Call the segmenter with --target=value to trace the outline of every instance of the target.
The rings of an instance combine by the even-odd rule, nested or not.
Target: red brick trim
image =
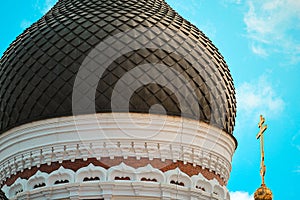
[[[116,166],[123,162],[123,163],[134,168],[143,167],[150,163],[154,168],[160,169],[163,173],[164,172],[178,168],[183,172],[190,176],[197,175],[200,173],[208,180],[217,179],[221,186],[227,185],[222,178],[214,172],[210,172],[208,169],[204,169],[200,166],[194,166],[189,163],[185,164],[181,161],[174,162],[170,160],[161,161],[161,159],[156,159],[150,160],[147,158],[142,158],[138,161],[136,158],[132,157],[125,159],[122,157],[115,157],[114,159],[106,158],[102,158],[98,160],[94,158],[91,158],[85,161],[81,159],[74,162],[68,161],[64,161],[61,163],[55,162],[50,165],[44,164],[39,167],[34,167],[30,169],[27,169],[22,172],[18,172],[15,176],[14,174],[3,183],[8,186],[12,185],[19,177],[23,179],[28,179],[32,176],[39,170],[46,173],[50,173],[56,170],[61,166],[65,168],[70,169],[76,172],[80,168],[88,166],[91,163],[96,166],[100,166],[106,169],[108,169],[113,166]]]

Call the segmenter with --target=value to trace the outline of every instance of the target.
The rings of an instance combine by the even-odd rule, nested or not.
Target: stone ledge
[[[143,114],[131,114],[131,119],[126,118],[127,115],[97,114],[95,119],[95,115],[89,115],[81,116],[74,121],[74,117],[67,117],[41,121],[22,126],[8,132],[0,136],[0,156],[3,160],[0,161],[0,179],[1,183],[11,176],[26,169],[30,169],[45,164],[49,165],[54,162],[73,161],[80,159],[86,160],[92,158],[100,159],[108,157],[112,160],[116,157],[122,157],[126,159],[131,156],[139,160],[142,158],[159,159],[163,162],[170,159],[174,162],[181,161],[185,164],[190,163],[195,166],[200,166],[204,169],[214,172],[227,182],[231,169],[231,161],[235,148],[235,144],[232,138],[218,129],[210,125],[193,120],[178,117],[154,116]],[[146,125],[149,121],[149,116],[156,120],[151,121],[151,129],[137,128],[141,125]],[[153,133],[153,127],[158,127],[159,132],[151,137],[149,137],[149,133]],[[132,135],[138,136],[141,138],[133,137]],[[132,121],[136,122],[131,126]],[[101,126],[97,123],[101,121]]]

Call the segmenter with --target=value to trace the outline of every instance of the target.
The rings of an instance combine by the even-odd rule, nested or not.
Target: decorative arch
[[[71,169],[66,169],[62,166],[57,170],[55,171],[50,174],[49,175],[47,182],[47,185],[50,186],[56,185],[69,183],[73,183],[74,181],[74,175],[75,175],[74,171],[70,170]]]
[[[165,175],[159,170],[155,168],[153,168],[151,164],[148,164],[147,166],[139,168],[136,171],[136,175],[137,181],[142,181],[153,182],[164,183],[165,181]]]
[[[168,184],[173,184],[186,187],[191,187],[192,183],[192,182],[189,176],[181,171],[179,168],[176,168],[176,169],[165,172],[166,180]]]
[[[26,190],[26,184],[27,180],[23,179],[22,179],[19,177],[15,182],[9,189],[8,194],[8,198],[10,198],[17,195],[18,194]]]
[[[98,181],[106,181],[107,178],[106,173],[107,175],[107,170],[101,167],[97,166],[95,166],[91,163],[86,167],[79,169],[75,174],[75,182],[81,182]]]
[[[218,198],[225,199],[225,192],[223,188],[224,187],[221,187],[218,183],[216,179],[212,179],[214,180],[212,181],[214,184],[212,194],[218,197]]]
[[[30,177],[28,181],[27,182],[27,190],[31,190],[36,189],[41,187],[45,187],[46,185],[47,180],[49,175],[46,173],[39,171],[37,171],[37,172],[34,176]]]
[[[136,180],[136,169],[132,168],[133,167],[128,166],[122,162],[120,165],[112,167],[108,170],[107,179],[109,181],[131,181]]]
[[[211,193],[212,191],[212,186],[211,184],[203,175],[199,173],[200,174],[191,177],[193,183],[193,187],[197,189],[202,190],[204,192]]]

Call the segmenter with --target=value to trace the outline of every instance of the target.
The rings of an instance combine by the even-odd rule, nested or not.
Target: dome
[[[259,188],[258,188],[254,194],[254,199],[257,200],[272,200],[272,192],[268,187],[267,189],[266,185],[263,185]]]
[[[4,54],[0,62],[0,133],[23,124],[44,119],[81,114],[116,112],[154,113],[175,116],[182,116],[212,124],[231,134],[235,123],[236,105],[233,82],[227,65],[215,46],[201,31],[180,16],[162,0],[61,0],[44,16],[30,27],[13,42]]]

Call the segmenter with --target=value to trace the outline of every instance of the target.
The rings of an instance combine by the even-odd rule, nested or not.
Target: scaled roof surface
[[[0,62],[0,133],[19,125],[38,120],[71,115],[107,112],[127,112],[152,113],[186,117],[212,124],[231,134],[235,123],[236,107],[235,93],[232,79],[227,65],[215,46],[202,32],[175,12],[172,8],[162,0],[60,0],[47,14],[29,28],[14,41],[4,54]]]

